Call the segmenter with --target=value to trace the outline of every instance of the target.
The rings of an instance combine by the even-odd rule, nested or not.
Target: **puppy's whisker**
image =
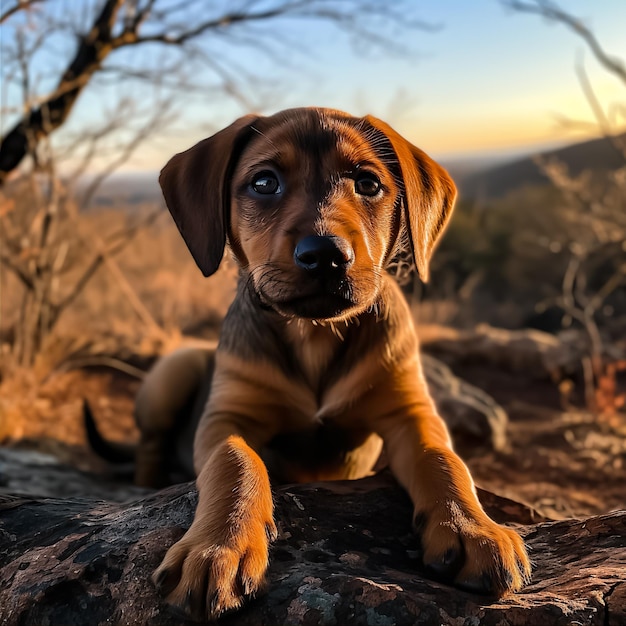
[[[257,128],[255,126],[251,126],[250,129],[256,133],[264,138],[271,146],[275,148],[277,147],[275,143],[268,137],[268,135],[262,132]]]

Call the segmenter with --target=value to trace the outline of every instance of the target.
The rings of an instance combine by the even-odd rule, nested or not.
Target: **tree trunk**
[[[16,168],[27,154],[33,153],[39,141],[49,135],[63,124],[69,115],[78,97],[93,75],[100,67],[102,62],[112,50],[111,41],[111,32],[118,12],[124,0],[107,0],[88,34],[81,39],[76,54],[50,98],[32,110],[13,127],[0,141],[0,186],[4,181],[8,174]]]

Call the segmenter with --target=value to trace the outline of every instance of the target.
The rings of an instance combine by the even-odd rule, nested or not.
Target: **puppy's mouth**
[[[298,317],[302,318],[324,320],[329,320],[340,317],[357,305],[352,299],[335,294],[310,294],[275,303],[276,310]]]
[[[358,308],[360,303],[348,281],[343,280],[334,285],[322,284],[290,290],[288,294],[285,289],[281,289],[279,294],[274,295],[265,290],[259,291],[258,295],[264,304],[278,313],[285,316],[321,320],[330,320],[343,317]]]

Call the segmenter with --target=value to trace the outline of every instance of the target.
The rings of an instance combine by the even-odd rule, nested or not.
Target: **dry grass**
[[[168,214],[164,212],[163,216],[153,225],[141,232],[115,259],[128,283],[160,327],[167,332],[177,332],[205,319],[209,326],[223,317],[233,297],[236,273],[234,264],[227,259],[220,271],[209,280],[204,278],[195,264]],[[59,322],[58,334],[71,334],[76,325],[87,323],[88,334],[93,336],[108,332],[130,335],[142,333],[141,322],[115,276],[103,266],[76,302]],[[91,229],[100,232],[121,227],[126,217],[123,212],[107,211],[85,217]]]
[[[169,215],[165,211],[163,216],[136,236],[126,248],[114,258],[125,280],[165,335],[176,335],[192,327],[207,332],[214,331],[233,298],[236,275],[235,265],[227,256],[220,271],[208,280],[203,277],[193,261]],[[116,336],[133,346],[138,345],[152,334],[152,328],[141,319],[117,277],[104,265],[98,271],[82,293],[60,319],[49,344],[56,344],[55,357],[59,358],[58,343],[93,342],[94,338]],[[19,305],[22,292],[18,280],[4,268],[0,268],[2,295],[0,306],[0,337],[10,338],[12,329],[19,315]],[[109,233],[123,228],[129,218],[126,212],[119,210],[108,210],[81,216],[81,226],[85,233],[96,233],[103,238]],[[62,275],[59,291],[63,289],[63,280],[70,284],[74,277],[89,261],[96,250],[83,249],[75,267]]]
[[[0,366],[0,442],[58,438],[71,445],[81,445],[84,441],[80,417],[83,396],[90,398],[103,423],[113,423],[116,436],[133,436],[134,428],[130,414],[132,404],[131,399],[138,381],[100,369],[98,381],[91,381],[78,371],[64,371],[74,364],[99,362],[94,356],[107,355],[144,365],[159,355],[175,348],[188,330],[207,338],[216,336],[222,319],[234,295],[237,268],[227,255],[218,273],[209,279],[204,278],[192,259],[169,215],[164,211],[163,216],[136,236],[123,252],[113,258],[123,277],[122,281],[104,265],[98,271],[83,292],[63,314],[32,368],[19,368],[12,365],[9,343],[14,325],[18,320],[22,291],[19,282],[4,268],[0,268],[0,338],[2,362]],[[96,233],[101,237],[123,227],[129,218],[127,211],[109,209],[80,216],[80,226],[84,233]],[[85,247],[75,268],[61,277],[70,284],[74,276],[96,251]],[[128,296],[129,288],[146,309],[156,326],[141,318]],[[123,419],[113,414],[117,411],[123,413]]]

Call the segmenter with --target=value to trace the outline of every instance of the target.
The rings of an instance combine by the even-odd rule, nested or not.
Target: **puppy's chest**
[[[290,377],[290,384],[300,399],[296,410],[291,413],[291,427],[308,427],[322,424],[329,420],[344,427],[352,428],[355,416],[367,410],[361,401],[364,396],[377,382],[380,363],[367,346],[361,345],[350,331],[355,329],[343,325],[331,329],[329,325],[318,327],[307,322],[289,330],[287,335],[297,373]]]
[[[344,347],[343,343],[344,337],[335,327],[318,325],[308,321],[297,320],[288,326],[287,336],[294,359],[294,364],[298,369],[300,374],[311,389],[317,393],[321,393],[328,382],[326,379],[330,369],[339,365],[339,361]]]

